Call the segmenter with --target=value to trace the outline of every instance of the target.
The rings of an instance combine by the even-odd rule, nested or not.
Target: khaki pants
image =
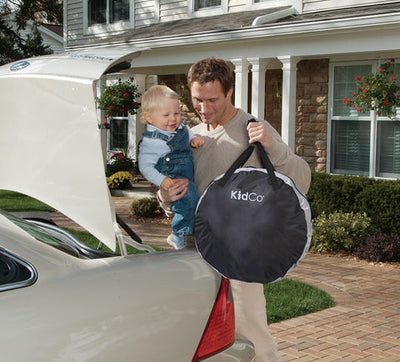
[[[255,345],[256,362],[267,362],[282,361],[278,349],[277,344],[270,333],[267,324],[266,307],[266,303],[264,294],[263,285],[258,283],[248,283],[235,280],[230,280],[233,295],[235,312],[236,333],[251,341]]]

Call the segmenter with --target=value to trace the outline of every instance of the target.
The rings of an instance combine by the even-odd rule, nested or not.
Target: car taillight
[[[235,339],[235,331],[234,308],[233,300],[230,290],[230,284],[228,279],[222,277],[221,283],[215,303],[195,354],[191,362],[197,362],[221,351],[232,345]]]

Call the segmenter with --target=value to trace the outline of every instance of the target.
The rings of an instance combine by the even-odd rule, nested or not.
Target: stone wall
[[[327,144],[328,98],[329,64],[329,59],[320,59],[316,60],[304,60],[299,62],[297,66],[297,81],[296,104],[296,153],[304,158],[310,165],[312,171],[322,172],[326,172]]]

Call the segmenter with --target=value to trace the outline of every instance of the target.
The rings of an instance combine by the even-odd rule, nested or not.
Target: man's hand
[[[262,122],[249,122],[247,129],[249,137],[249,143],[251,143],[260,142],[263,147],[266,148],[271,144],[272,138],[267,129],[266,123]]]
[[[188,184],[188,179],[182,178],[178,178],[180,179],[173,179],[173,185],[169,187],[168,191],[163,189],[162,187],[160,190],[160,198],[162,202],[173,202],[182,198],[185,194],[187,190]]]
[[[167,191],[174,185],[174,180],[169,177],[165,177],[161,183],[161,188]]]

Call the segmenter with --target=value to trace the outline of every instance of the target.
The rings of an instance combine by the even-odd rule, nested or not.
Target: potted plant
[[[398,75],[394,75],[393,67],[395,60],[391,58],[391,60],[381,65],[379,71],[362,77],[358,76],[355,78],[356,86],[356,90],[352,93],[351,98],[347,97],[343,98],[343,105],[351,107],[357,112],[364,112],[374,110],[378,116],[386,116],[392,119],[400,116],[400,114],[397,114],[396,107],[400,107],[400,87]]]
[[[109,122],[113,117],[126,115],[129,113],[133,115],[137,113],[137,109],[140,107],[140,103],[136,99],[142,95],[137,90],[137,86],[134,82],[134,78],[132,77],[127,80],[123,81],[120,79],[115,83],[109,86],[102,85],[103,90],[100,97],[96,97],[97,104],[99,109],[105,111],[104,121],[101,128],[109,128]]]

